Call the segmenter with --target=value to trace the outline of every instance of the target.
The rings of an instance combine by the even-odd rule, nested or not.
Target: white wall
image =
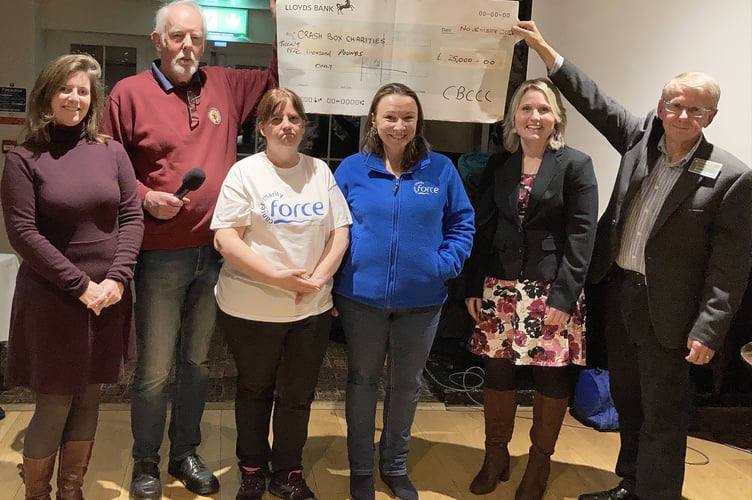
[[[533,17],[543,35],[560,54],[587,72],[608,93],[636,114],[642,114],[656,106],[663,85],[675,75],[685,71],[701,71],[709,74],[719,81],[722,91],[718,115],[704,134],[711,142],[731,152],[752,167],[752,0],[707,1],[703,0],[533,0]],[[606,206],[618,165],[619,157],[606,141],[568,105],[570,119],[566,136],[569,144],[590,154],[593,158],[600,185],[601,210]],[[528,69],[529,77],[545,76],[545,69],[536,54],[531,51]]]

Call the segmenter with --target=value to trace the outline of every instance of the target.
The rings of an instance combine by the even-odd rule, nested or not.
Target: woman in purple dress
[[[467,269],[469,280],[467,309],[477,323],[470,341],[470,351],[484,357],[485,378],[483,395],[486,431],[486,455],[483,465],[470,486],[471,493],[485,494],[494,490],[499,482],[509,479],[510,460],[507,445],[512,435],[517,404],[515,397],[515,375],[519,366],[530,366],[534,385],[532,441],[527,468],[515,495],[517,500],[542,499],[548,479],[550,460],[568,404],[570,382],[566,365],[585,363],[582,290],[594,243],[598,206],[596,181],[590,157],[564,144],[566,116],[558,90],[546,79],[524,81],[513,95],[504,124],[504,152],[490,157],[482,185],[489,188],[480,198],[476,216],[476,236]]]
[[[35,411],[25,435],[21,470],[27,499],[50,499],[51,479],[58,451],[57,499],[79,499],[94,441],[101,384],[119,381],[131,333],[132,302],[129,285],[143,233],[143,217],[132,166],[122,146],[98,132],[104,97],[100,65],[88,54],[63,55],[49,62],[40,74],[30,94],[23,143],[7,154],[0,190],[4,220],[9,241],[23,261],[18,272],[11,316],[6,385],[29,387],[35,396]]]

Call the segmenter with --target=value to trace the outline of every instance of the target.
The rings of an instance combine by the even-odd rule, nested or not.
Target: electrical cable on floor
[[[710,463],[710,459],[707,454],[695,448],[688,446],[687,445],[687,450],[689,450],[693,451],[702,456],[704,460],[703,460],[699,462],[689,462],[685,457],[685,465],[693,465],[702,466],[707,465]]]
[[[485,372],[480,366],[473,366],[461,372],[455,372],[449,375],[449,382],[455,386],[450,386],[440,382],[427,366],[424,369],[425,373],[437,384],[444,389],[467,394],[468,398],[476,404],[482,407],[483,403],[475,399],[471,394],[471,392],[482,388],[484,381]],[[468,385],[468,378],[474,377],[480,381],[476,384]]]

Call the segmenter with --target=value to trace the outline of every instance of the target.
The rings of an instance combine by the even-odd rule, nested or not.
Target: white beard
[[[190,78],[196,71],[198,67],[198,63],[195,59],[193,54],[190,52],[190,57],[192,62],[190,66],[187,67],[181,64],[179,60],[184,58],[183,54],[178,54],[171,63],[171,67],[174,73],[178,75]]]

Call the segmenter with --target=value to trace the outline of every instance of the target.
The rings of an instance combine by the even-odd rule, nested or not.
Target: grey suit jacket
[[[697,150],[666,199],[647,243],[645,251],[647,286],[650,318],[659,342],[667,348],[685,348],[688,336],[716,350],[721,349],[724,338],[747,284],[752,246],[752,171],[736,157],[706,141],[703,137]],[[561,68],[549,76],[565,97],[610,143],[622,156],[615,184],[607,209],[599,220],[595,249],[587,281],[599,283],[614,264],[621,242],[626,209],[660,154],[657,146],[664,132],[662,123],[653,110],[644,118],[636,117],[601,91],[592,80],[573,64],[565,60]],[[695,158],[706,159],[722,164],[720,174],[714,179],[688,172],[689,166]]]

